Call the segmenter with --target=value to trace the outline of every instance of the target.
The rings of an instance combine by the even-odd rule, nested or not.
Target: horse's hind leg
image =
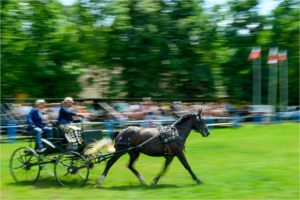
[[[97,179],[96,183],[98,184],[102,184],[103,180],[105,179],[107,174],[109,170],[116,161],[123,155],[125,154],[115,154],[115,155],[111,157],[107,163],[106,167],[101,177],[98,178],[100,179]]]
[[[163,174],[164,176],[164,172],[165,173],[168,166],[172,161],[174,157],[173,156],[171,157],[167,157],[166,160],[165,165],[163,169],[160,173],[153,181],[151,185],[156,185],[159,179]]]
[[[128,167],[137,177],[142,185],[147,185],[147,183],[140,173],[136,170],[133,167],[134,162],[136,161],[139,156],[140,153],[138,152],[131,152],[129,153],[130,157],[130,161]]]

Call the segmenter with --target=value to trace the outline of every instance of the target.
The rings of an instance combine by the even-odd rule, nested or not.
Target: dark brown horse
[[[128,167],[137,177],[143,185],[148,184],[136,169],[134,169],[133,165],[141,153],[145,154],[149,156],[160,157],[164,156],[166,159],[165,165],[163,169],[155,179],[153,180],[152,185],[156,185],[159,179],[165,172],[168,166],[176,155],[183,165],[189,172],[194,180],[198,183],[202,183],[202,181],[196,177],[188,163],[183,152],[186,138],[188,137],[192,129],[193,129],[201,133],[203,137],[207,137],[210,133],[206,125],[205,121],[201,116],[201,111],[199,110],[197,114],[188,114],[181,117],[181,118],[171,125],[172,130],[164,134],[164,139],[175,137],[180,139],[163,144],[162,142],[162,138],[156,137],[146,143],[139,148],[134,148],[127,153],[130,155],[130,161]],[[116,152],[140,145],[154,136],[160,134],[157,128],[128,127],[127,129],[115,132],[104,139],[91,144],[86,147],[85,152],[86,155],[93,154],[97,154],[101,148],[113,142],[114,138],[116,142],[115,146]],[[120,157],[126,153],[126,152],[113,155],[109,160],[102,176],[97,180],[96,184],[102,184],[109,170],[112,166]]]

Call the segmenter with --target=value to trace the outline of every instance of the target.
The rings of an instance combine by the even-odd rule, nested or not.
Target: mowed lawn
[[[38,181],[33,185],[22,185],[15,183],[9,172],[9,160],[14,150],[19,147],[29,145],[25,142],[20,142],[13,144],[1,144],[1,199],[15,198],[20,199],[41,199],[45,198],[58,199],[299,199],[299,123],[287,123],[272,125],[248,125],[238,128],[226,128],[212,129],[209,138],[204,138],[198,133],[192,132],[186,143],[186,157],[195,174],[205,183],[198,186],[176,157],[165,176],[160,179],[157,186],[141,186],[138,180],[127,167],[129,156],[125,155],[112,167],[106,179],[101,186],[95,186],[95,180],[102,174],[105,163],[98,164],[95,168],[91,170],[88,182],[82,188],[66,188],[59,185],[53,177],[49,177],[43,170]],[[144,177],[149,185],[160,170],[164,162],[164,158],[155,158],[142,155],[136,164],[136,168]]]

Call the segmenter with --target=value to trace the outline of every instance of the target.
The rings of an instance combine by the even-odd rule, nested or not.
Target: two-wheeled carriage
[[[83,143],[78,146],[73,146],[68,143],[64,136],[63,130],[62,130],[57,126],[53,125],[53,138],[41,139],[46,149],[42,152],[37,152],[31,147],[34,142],[34,133],[30,132],[24,132],[23,135],[31,137],[30,142],[30,147],[19,147],[13,154],[10,161],[10,170],[12,175],[16,182],[21,183],[33,184],[38,180],[41,170],[45,170],[50,176],[54,176],[59,183],[64,186],[80,186],[84,184],[88,178],[89,174],[89,168],[95,163],[102,161],[104,159],[90,159],[89,155],[88,157],[83,156],[83,150],[86,145],[97,140],[102,139],[102,131],[100,130],[83,131],[82,135]]]

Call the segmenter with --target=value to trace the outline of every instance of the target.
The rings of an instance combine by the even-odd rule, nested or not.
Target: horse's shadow
[[[45,178],[40,178],[33,184],[28,183],[24,182],[25,183],[20,183],[12,182],[6,184],[9,186],[19,187],[24,186],[31,186],[37,188],[45,189],[46,188],[60,188],[64,187],[60,185],[54,177],[49,177]]]
[[[108,187],[102,186],[104,187],[99,186],[93,187],[96,188],[100,189],[102,188],[108,190],[119,190],[123,191],[128,190],[138,190],[142,189],[147,190],[154,190],[159,189],[170,188],[174,189],[175,188],[180,188],[184,186],[179,186],[172,184],[161,184],[159,185],[153,186],[149,185],[143,186],[145,185],[128,185],[114,186]]]
[[[90,182],[86,182],[81,188],[99,189],[110,190],[118,190],[122,191],[129,190],[138,190],[142,189],[147,190],[152,190],[168,188],[172,188],[172,189],[176,188],[180,188],[188,186],[195,186],[195,184],[191,184],[183,186],[179,186],[174,184],[159,184],[155,186],[147,185],[146,186],[135,183],[134,184],[129,182],[128,185],[107,186],[103,185],[97,185],[94,183]],[[49,177],[45,178],[41,178],[35,183],[30,186],[40,189],[50,188],[61,189],[65,188],[58,183],[54,177]],[[6,185],[17,187],[26,186],[28,186],[29,185],[25,183],[21,183],[11,182]],[[72,188],[68,188],[71,189],[78,189],[78,187],[74,187]]]

